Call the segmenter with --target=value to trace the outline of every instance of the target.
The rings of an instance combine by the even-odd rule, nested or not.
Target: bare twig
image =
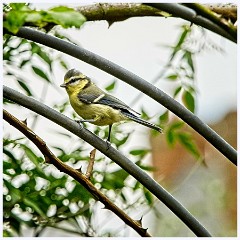
[[[94,148],[90,153],[90,158],[87,169],[85,176],[87,179],[90,179],[93,169],[94,162],[95,160],[96,148]]]
[[[208,8],[212,11],[220,15],[221,15],[222,18],[224,18],[228,20],[230,19],[233,23],[237,21],[237,5],[235,4],[202,4],[207,8]]]
[[[106,209],[108,209],[113,212],[128,225],[131,227],[143,237],[149,237],[151,236],[137,221],[132,219],[125,213],[113,203],[103,194],[97,189],[95,187],[83,174],[64,163],[53,154],[44,141],[29,128],[21,121],[15,117],[5,110],[3,110],[3,118],[10,124],[16,128],[20,131],[30,140],[35,144],[45,157],[46,162],[50,163],[57,167],[60,171],[65,173],[72,177],[88,190],[92,194],[96,200],[98,200],[104,204]]]
[[[232,34],[231,35],[236,37],[237,39],[237,28],[230,22],[229,21],[218,14],[217,14],[208,8],[200,4],[196,3],[185,3],[184,5],[196,11],[197,14],[202,16],[210,20],[217,25],[228,32]]]
[[[195,24],[205,28],[213,32],[218,34],[223,37],[228,39],[236,43],[237,43],[237,36],[235,27],[231,28],[226,25],[224,25],[225,27],[223,28],[214,22],[213,22],[211,18],[209,20],[209,13],[207,18],[201,15],[196,11],[186,6],[180,4],[174,3],[145,3],[148,5],[167,12],[171,14],[176,17],[179,17],[188,21]]]
[[[98,3],[96,4],[90,5],[77,7],[76,9],[84,15],[88,21],[102,20],[113,21],[120,21],[125,20],[131,17],[142,17],[146,16],[165,17],[167,16],[166,12],[157,10],[159,9],[138,3]],[[221,6],[214,4],[202,4],[207,8],[216,13],[221,14],[222,18],[232,19],[234,23],[237,19],[237,5],[221,5]]]

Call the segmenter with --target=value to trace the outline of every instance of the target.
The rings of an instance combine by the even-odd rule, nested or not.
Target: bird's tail
[[[161,133],[163,132],[163,129],[152,123],[146,121],[140,118],[129,112],[123,111],[125,112],[122,112],[125,116],[134,121],[145,126],[153,129]]]

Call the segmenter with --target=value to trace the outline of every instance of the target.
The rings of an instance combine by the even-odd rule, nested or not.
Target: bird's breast
[[[109,106],[101,104],[89,104],[81,102],[77,97],[70,97],[70,102],[73,108],[79,116],[86,120],[96,120],[92,123],[100,126],[107,125],[111,125],[111,124],[125,120],[129,119],[123,115],[120,111]]]

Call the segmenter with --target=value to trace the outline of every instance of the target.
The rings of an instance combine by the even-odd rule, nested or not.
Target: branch
[[[228,28],[228,31],[227,31],[213,22],[209,19],[197,14],[198,13],[194,10],[185,6],[175,3],[148,3],[145,5],[148,5],[156,8],[160,10],[165,11],[169,13],[174,15],[175,17],[179,17],[186,20],[190,21],[190,22],[203,27],[224,37],[236,43],[237,43],[237,33],[236,29],[234,33],[232,33],[232,29]]]
[[[91,175],[92,175],[93,167],[95,159],[96,149],[94,148],[90,153],[90,157],[89,162],[87,168],[87,170],[85,175],[87,179],[90,179]]]
[[[204,6],[214,12],[220,15],[224,18],[228,20],[230,19],[234,24],[237,20],[237,5],[233,4],[201,4]]]
[[[132,17],[156,16],[159,17],[166,17],[166,13],[155,8],[145,5],[138,3],[98,3],[96,4],[90,5],[77,7],[76,10],[83,14],[86,17],[87,21],[105,20],[109,22],[113,22],[122,21]]]
[[[131,17],[140,17],[149,16],[162,17],[166,17],[166,12],[157,10],[159,9],[139,3],[99,3],[91,5],[77,7],[76,10],[83,14],[86,17],[87,21],[105,20],[108,21],[113,22],[125,20]],[[221,14],[222,18],[231,19],[234,23],[237,19],[237,5],[225,6],[221,6],[214,4],[208,5],[210,4],[201,4],[210,10],[219,14]]]
[[[106,20],[110,25],[114,22],[118,21],[122,21],[132,17],[156,16],[157,17],[171,17],[169,16],[178,17],[184,19],[208,29],[236,43],[237,41],[237,32],[236,27],[229,23],[225,24],[224,29],[213,21],[212,14],[205,14],[207,9],[209,13],[215,11],[221,14],[218,23],[223,21],[227,23],[228,18],[236,20],[237,16],[237,6],[235,5],[225,8],[221,8],[217,5],[212,5],[204,4],[193,8],[190,3],[189,6],[184,6],[180,4],[172,3],[150,3],[146,4],[132,3],[122,3],[118,4],[114,3],[100,3],[96,4],[78,7],[75,9],[86,17],[87,21]],[[43,27],[48,31],[57,24],[53,23],[45,23],[47,24]],[[38,22],[26,22],[23,26],[34,26],[38,27]],[[5,19],[7,15],[6,13],[3,13],[3,19]],[[199,8],[206,9],[203,11],[199,11]],[[226,19],[222,18],[226,15]],[[215,19],[219,17],[215,17]]]
[[[235,165],[237,165],[237,153],[235,149],[230,145],[206,124],[201,121],[200,119],[178,102],[159,89],[148,82],[127,70],[108,60],[83,48],[73,44],[35,30],[26,27],[22,27],[17,34],[17,36],[36,42],[60,51],[81,60],[94,66],[120,79],[134,87],[147,95],[171,111],[184,121],[201,135]]]
[[[75,135],[81,138],[96,148],[116,163],[122,168],[136,179],[154,195],[161,201],[177,216],[198,236],[211,236],[209,232],[192,216],[190,212],[186,209],[169,193],[139,167],[112,147],[106,148],[106,142],[99,138],[88,130],[84,128],[80,128],[79,124],[60,113],[41,103],[32,98],[26,96],[10,88],[3,86],[3,96],[8,99],[25,107],[43,116],[59,125],[73,133]]]
[[[231,35],[237,39],[237,29],[232,23],[221,17],[220,17],[212,11],[206,7],[200,4],[194,3],[185,3],[184,5],[196,11],[197,14],[202,16],[210,20],[226,31],[230,33]]]
[[[52,164],[62,172],[63,172],[74,178],[77,181],[88,191],[92,194],[94,198],[98,200],[104,204],[106,209],[108,209],[113,212],[128,225],[131,227],[143,237],[148,237],[152,236],[147,232],[147,229],[144,229],[138,221],[132,219],[113,203],[92,184],[85,175],[64,163],[53,154],[44,141],[29,128],[28,128],[26,124],[15,117],[9,113],[5,110],[3,110],[3,118],[10,124],[16,128],[20,131],[30,140],[37,146],[44,156],[46,163]]]

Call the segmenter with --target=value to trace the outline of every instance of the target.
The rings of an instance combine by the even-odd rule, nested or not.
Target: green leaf
[[[127,134],[127,135],[120,139],[115,138],[117,137],[113,138],[113,142],[116,146],[118,149],[121,145],[125,144],[129,137],[130,133]]]
[[[14,139],[10,139],[4,138],[3,141],[3,146],[6,146],[10,144],[14,144],[15,147],[18,143],[18,141],[25,139],[26,138],[22,137],[20,138]]]
[[[50,71],[52,68],[52,59],[50,58],[48,53],[43,50],[42,49],[39,45],[35,43],[31,43],[31,50],[32,54],[36,54],[44,61],[49,65]]]
[[[142,108],[141,113],[141,118],[145,120],[149,120],[150,118],[146,111],[145,112],[144,108]]]
[[[131,150],[129,153],[134,156],[144,156],[151,151],[148,149],[137,149],[135,150]]]
[[[170,75],[166,77],[168,80],[175,81],[178,79],[178,75],[174,74]]]
[[[29,12],[26,18],[26,22],[37,23],[39,23],[36,25],[41,26],[42,24],[45,25],[45,23],[41,23],[43,18],[42,14],[40,12],[32,11],[30,12]]]
[[[70,194],[69,192],[68,199],[72,202],[78,202],[80,200],[85,203],[88,203],[90,198],[92,198],[92,195],[81,185],[77,182],[76,183],[76,184],[72,192]]]
[[[70,8],[63,6],[58,6],[60,7],[55,7],[46,12],[45,13],[44,20],[48,22],[52,22],[60,25],[65,28],[73,27],[80,28],[80,27],[86,20],[86,18],[79,12],[78,12],[72,8]]]
[[[115,87],[116,81],[114,80],[111,84],[106,87],[105,88],[106,91],[112,91]]]
[[[23,202],[28,206],[29,206],[33,209],[43,218],[47,217],[46,216],[46,214],[42,211],[41,204],[39,204],[39,203],[32,200],[32,199],[25,196],[23,199]]]
[[[184,56],[187,60],[187,62],[190,67],[193,73],[195,70],[194,65],[192,57],[192,53],[188,51],[186,51],[184,55]]]
[[[29,159],[30,160],[31,160],[34,165],[37,166],[39,165],[39,159],[36,155],[31,149],[26,146],[22,144],[21,145],[24,150],[26,155]]]
[[[184,122],[182,121],[177,121],[179,122],[175,122],[169,126],[169,131],[171,131],[179,129],[184,126]]]
[[[24,3],[10,3],[9,5],[11,10],[23,11],[27,11],[31,9],[30,8],[29,9],[28,4]]]
[[[169,116],[169,111],[167,110],[166,112],[162,114],[159,118],[161,124],[163,124],[167,122],[168,122]]]
[[[31,44],[31,50],[32,54],[37,53],[40,51],[40,46],[37,44],[33,42]]]
[[[194,113],[195,109],[195,101],[193,95],[188,91],[184,91],[182,98],[184,104],[190,111]]]
[[[3,23],[3,27],[7,29],[9,31],[15,34],[17,33],[20,27],[22,27],[25,22],[26,16],[27,18],[27,13],[25,13],[18,11],[9,11],[11,12],[7,13],[6,18]]]
[[[26,21],[26,19],[28,15],[31,10],[26,3],[12,3],[8,5],[10,6],[9,10],[11,10],[7,12],[5,16],[6,16],[3,23],[3,27],[15,34],[16,34],[21,26],[23,26]]]
[[[198,159],[199,159],[201,155],[197,147],[197,146],[192,139],[193,138],[189,135],[191,134],[185,133],[178,133],[178,135],[177,135],[180,142],[183,146],[185,146],[186,149],[191,153]]]
[[[68,70],[68,66],[66,62],[62,60],[60,60],[60,65],[66,70]]]
[[[122,169],[119,170],[111,173],[104,173],[104,178],[102,182],[101,183],[102,187],[106,189],[112,189],[116,190],[117,189],[122,189],[125,185],[124,183],[125,179],[130,175],[127,172]]]
[[[182,45],[186,39],[188,34],[191,30],[191,28],[189,26],[185,25],[182,26],[183,30],[183,31],[177,43],[173,48],[173,51],[171,55],[169,63],[170,62],[171,62],[175,56],[176,56],[177,52],[181,50]]]
[[[185,40],[187,36],[187,35],[191,30],[191,29],[188,25],[184,25],[182,26],[183,30],[183,31],[181,35],[177,44],[176,43],[176,47],[181,47]]]
[[[148,205],[152,205],[154,201],[153,198],[152,194],[146,189],[146,191],[144,187],[144,189],[144,194],[145,198],[147,201]]]
[[[170,146],[174,146],[173,145],[175,141],[174,132],[172,131],[167,131],[166,138],[167,141]]]
[[[11,193],[11,204],[13,205],[19,201],[20,201],[22,196],[21,197],[21,192],[19,191],[20,190],[12,186],[12,184],[4,179],[4,185],[8,188]]]
[[[27,60],[22,60],[19,66],[19,68],[21,68],[29,62],[29,59],[25,59]]]
[[[152,166],[142,165],[143,164],[138,164],[138,166],[142,169],[146,171],[151,171],[152,172],[157,170],[157,168]]]
[[[174,142],[175,144],[176,137],[176,133],[175,131],[180,129],[180,128],[184,126],[184,122],[183,121],[179,121],[177,122],[176,122],[170,125],[167,131],[166,132],[166,139],[169,145],[172,146],[173,146]]]
[[[52,70],[52,61],[46,52],[45,52],[40,49],[40,51],[39,51],[35,54],[39,54],[37,55],[48,64],[50,70]]]
[[[27,94],[28,96],[32,96],[32,94],[30,90],[26,84],[24,83],[25,82],[19,79],[17,81],[18,83],[21,87]]]
[[[174,94],[173,93],[174,98],[179,94],[182,88],[182,86],[179,86],[179,87],[175,89]]]
[[[44,71],[39,68],[35,66],[32,66],[32,68],[35,73],[36,74],[48,82],[51,82],[47,75],[43,72]]]

